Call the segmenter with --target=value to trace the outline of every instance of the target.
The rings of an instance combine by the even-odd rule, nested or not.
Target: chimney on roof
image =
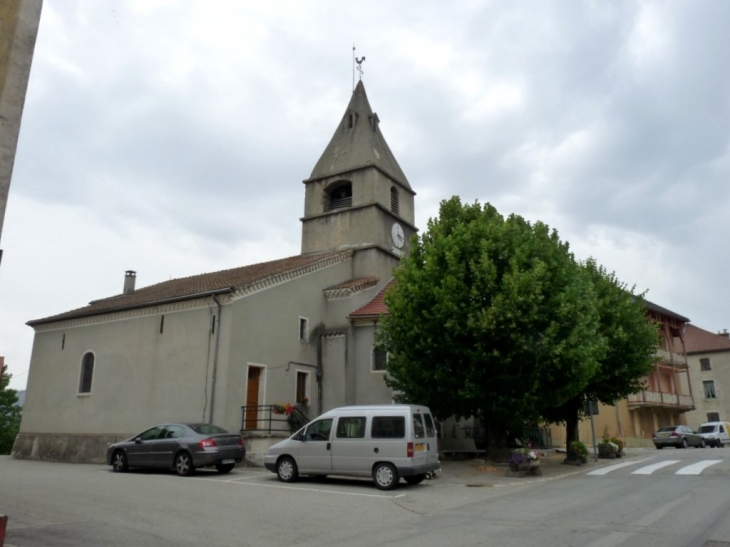
[[[135,291],[136,272],[128,269],[125,273],[124,286],[123,290],[123,294],[130,294]]]
[[[727,329],[723,329],[723,331],[722,332],[718,332],[718,335],[726,338],[730,338],[730,333]]]

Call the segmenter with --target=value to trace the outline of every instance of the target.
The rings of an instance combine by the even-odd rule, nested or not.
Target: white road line
[[[650,457],[640,459],[626,462],[609,466],[592,471],[586,474],[589,475],[597,476],[601,475],[605,475],[615,470],[637,464],[651,459]]]
[[[650,475],[655,471],[664,467],[675,464],[681,462],[681,460],[666,460],[650,465],[641,468],[631,473],[631,474],[644,475]]]
[[[245,486],[252,486],[276,489],[283,489],[299,491],[305,491],[326,494],[334,494],[354,496],[394,499],[403,497],[407,494],[391,495],[365,494],[361,493],[336,491],[323,489],[307,488],[296,486],[291,486],[270,484],[250,483],[240,482],[233,480],[224,480],[205,478],[197,478],[198,481],[204,481],[222,483]]]
[[[709,467],[718,463],[722,462],[724,460],[704,460],[694,464],[684,467],[678,470],[675,474],[678,475],[697,475],[701,474],[703,470]]]

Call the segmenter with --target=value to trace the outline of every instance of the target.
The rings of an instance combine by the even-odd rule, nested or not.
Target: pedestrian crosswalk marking
[[[704,460],[688,466],[684,467],[680,469],[675,473],[678,475],[698,475],[706,468],[721,462],[722,460]]]
[[[609,473],[614,470],[633,465],[652,459],[650,458],[644,458],[637,460],[616,464],[606,467],[589,472],[587,475],[605,475]]]
[[[631,474],[646,475],[650,475],[655,471],[662,468],[676,463],[680,463],[682,460],[668,460],[660,462],[654,464],[643,467],[632,472]]]
[[[703,460],[680,468],[673,474],[678,475],[699,475],[706,469],[725,460],[716,459],[718,460]],[[682,460],[664,460],[650,465],[644,466],[630,473],[633,475],[650,475],[662,468],[681,463]],[[605,467],[586,473],[586,475],[598,476],[602,476],[622,468],[638,464],[653,458],[642,458],[642,459],[616,464]]]

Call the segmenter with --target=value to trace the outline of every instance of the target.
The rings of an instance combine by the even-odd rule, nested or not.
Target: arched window
[[[352,184],[348,181],[340,181],[327,190],[327,202],[326,209],[328,211],[352,206]]]
[[[390,191],[391,193],[391,211],[396,214],[399,214],[399,197],[398,192],[395,186],[393,186]]]
[[[90,393],[92,384],[94,364],[95,359],[93,353],[88,352],[83,356],[82,361],[81,374],[79,388],[79,393]]]

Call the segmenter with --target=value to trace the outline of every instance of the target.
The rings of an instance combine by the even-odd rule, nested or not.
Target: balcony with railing
[[[628,396],[627,400],[629,407],[640,407],[669,408],[687,410],[693,410],[695,407],[692,395],[686,395],[673,393],[645,390]]]
[[[305,425],[310,421],[307,415],[298,407],[289,406],[287,411],[282,405],[272,404],[274,405],[249,405],[241,407],[242,411],[242,417],[241,432],[251,432],[269,435],[280,435],[284,434],[288,435],[296,431]]]
[[[665,363],[681,367],[687,367],[687,363],[685,355],[672,352],[662,349],[657,349],[656,354],[663,363]]]

